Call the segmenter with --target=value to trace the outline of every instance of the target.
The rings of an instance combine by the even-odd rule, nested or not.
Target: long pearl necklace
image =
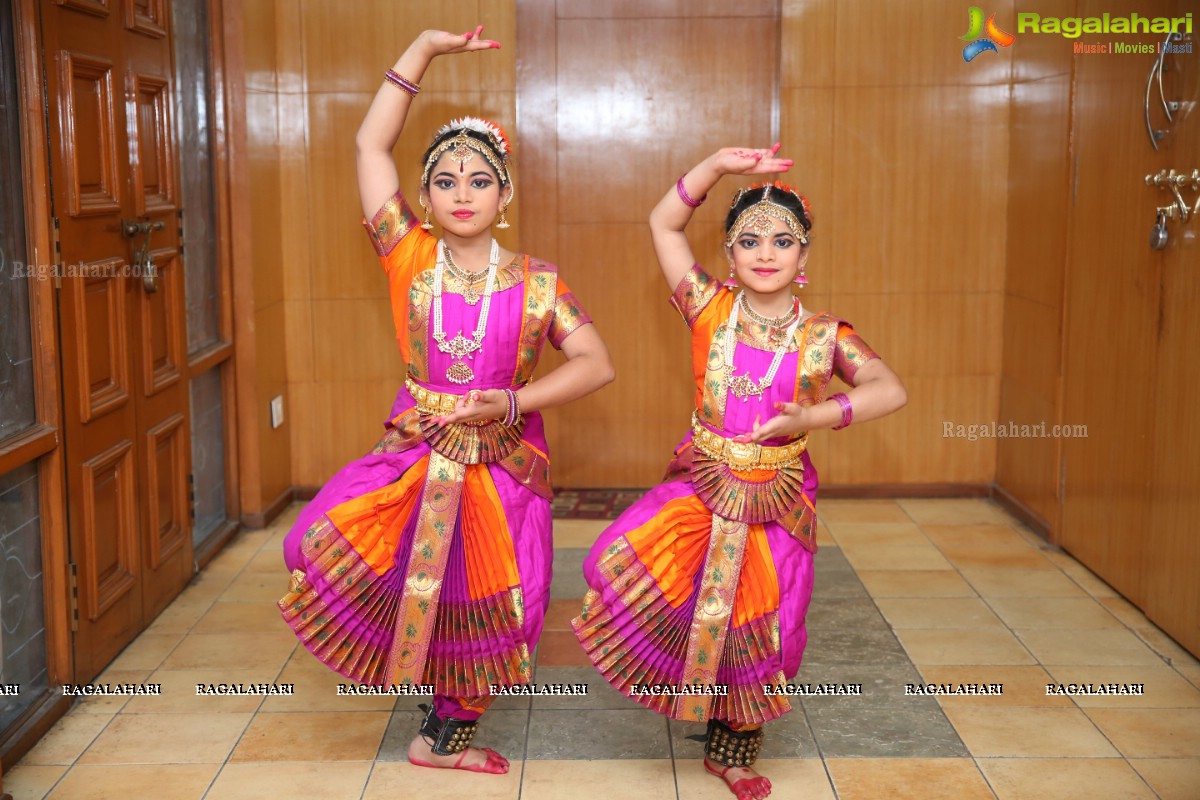
[[[750,396],[761,397],[766,389],[771,386],[785,354],[802,319],[802,313],[796,312],[796,317],[787,329],[781,343],[776,350],[767,373],[757,381],[751,379],[748,372],[742,375],[734,376],[734,352],[736,345],[736,330],[739,312],[744,306],[748,317],[751,313],[743,291],[733,305],[725,331],[724,352],[726,385],[733,394],[746,402]],[[786,319],[790,313],[781,318]]]
[[[447,343],[443,327],[443,310],[442,301],[444,274],[449,253],[445,241],[439,240],[433,287],[433,336],[439,350],[456,359],[447,370],[446,377],[454,383],[465,384],[474,379],[474,371],[462,360],[469,355],[473,358],[475,353],[480,351],[486,330],[499,259],[499,247],[497,241],[492,239],[483,302],[475,329],[470,340],[464,337],[461,331]]]

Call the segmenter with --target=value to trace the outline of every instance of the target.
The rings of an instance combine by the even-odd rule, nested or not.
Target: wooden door
[[[738,4],[668,0],[599,4],[577,0],[518,0],[518,157],[516,178],[521,217],[521,250],[557,263],[562,276],[594,319],[612,354],[619,380],[600,392],[545,415],[557,486],[645,487],[660,481],[672,449],[688,429],[693,398],[688,331],[667,301],[669,293],[654,258],[647,220],[652,208],[683,172],[721,145],[767,146],[778,136],[779,0],[751,0]],[[727,269],[721,250],[723,215],[739,181],[723,180],[688,228],[698,260],[719,273]],[[559,363],[555,357],[546,357],[542,372]]]
[[[1171,222],[1168,227],[1171,234],[1162,262],[1162,302],[1155,374],[1153,487],[1145,541],[1147,574],[1144,609],[1147,616],[1200,658],[1200,538],[1196,535],[1200,513],[1200,380],[1192,361],[1200,338],[1200,246],[1197,241],[1200,219],[1193,218],[1187,223]],[[1200,167],[1200,116],[1195,101],[1200,99],[1200,54],[1168,56],[1165,83],[1169,97],[1191,101],[1162,144],[1167,167],[1186,174]],[[1182,189],[1183,196],[1195,209],[1199,190]],[[1169,196],[1161,192],[1160,205],[1166,205]],[[1176,15],[1182,16],[1184,3],[1180,2]]]
[[[1076,167],[1074,201],[1070,211],[1070,261],[1066,287],[1063,424],[1087,426],[1087,438],[1070,438],[1063,441],[1063,508],[1061,545],[1134,603],[1143,604],[1147,529],[1153,459],[1154,356],[1158,332],[1164,254],[1147,246],[1156,206],[1164,201],[1144,185],[1144,176],[1166,166],[1164,155],[1152,149],[1141,112],[1151,56],[1077,55],[1073,133]],[[1170,3],[1162,2],[1137,7],[1142,16],[1169,16]],[[1079,16],[1097,16],[1109,7],[1092,1],[1080,3]],[[1120,38],[1154,45],[1161,36],[1151,34]]]
[[[193,572],[187,493],[189,452],[183,292],[176,203],[170,23],[166,0],[45,0],[41,3],[48,98],[53,207],[58,228],[63,275],[59,292],[70,547],[78,600],[78,626],[75,642],[75,680],[86,680],[98,673],[180,590]]]

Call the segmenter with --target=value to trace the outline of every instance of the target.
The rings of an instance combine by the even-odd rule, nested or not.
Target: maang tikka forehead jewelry
[[[730,228],[725,242],[726,246],[731,246],[743,232],[749,231],[761,237],[767,237],[775,227],[773,220],[781,220],[801,244],[808,244],[807,232],[794,213],[788,208],[773,201],[770,196],[773,184],[768,183],[763,188],[762,198],[756,203],[750,206],[741,213]],[[731,207],[736,206],[747,190],[740,190],[735,196]]]
[[[495,171],[501,183],[506,185],[510,183],[510,177],[504,161],[510,148],[502,130],[487,121],[472,117],[453,120],[437,132],[438,137],[457,130],[456,135],[447,138],[431,151],[424,166],[421,181],[422,186],[428,185],[429,176],[433,166],[443,154],[449,152],[450,159],[459,165],[460,173],[465,172],[466,163],[473,159],[476,153],[482,155]],[[468,129],[486,136],[491,146],[468,134]]]

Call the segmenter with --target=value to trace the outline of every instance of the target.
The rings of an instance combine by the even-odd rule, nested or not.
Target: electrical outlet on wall
[[[284,423],[284,413],[283,398],[281,395],[273,398],[270,403],[270,411],[271,425],[274,430],[278,428]]]

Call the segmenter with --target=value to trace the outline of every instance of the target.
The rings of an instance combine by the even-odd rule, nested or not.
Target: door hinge
[[[69,577],[71,624],[71,628],[72,632],[77,632],[79,628],[78,580],[77,579],[77,567],[75,563],[70,563],[69,568],[70,572]]]
[[[184,251],[184,210],[181,208],[177,208],[177,246],[178,252],[182,255]]]
[[[52,219],[52,259],[51,270],[54,277],[54,289],[61,289],[62,283],[60,225],[60,219],[55,215]]]
[[[194,522],[196,518],[195,500],[194,477],[194,473],[188,473],[188,499],[190,518]]]

